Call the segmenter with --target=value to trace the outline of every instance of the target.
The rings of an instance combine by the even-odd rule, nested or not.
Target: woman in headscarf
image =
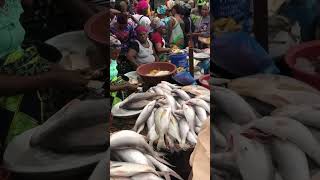
[[[137,67],[142,64],[151,63],[159,60],[152,43],[148,38],[148,29],[144,26],[138,26],[136,29],[137,36],[137,40],[133,41],[131,45],[127,54],[127,58],[131,63],[133,65],[133,69],[136,70]]]
[[[179,5],[175,5],[171,10],[171,14],[172,14],[170,21],[169,29],[170,35],[169,42],[172,47],[174,45],[182,49],[185,47],[184,40],[184,34],[182,29],[181,24],[183,24],[183,21],[178,13],[182,13],[180,11],[180,7]]]
[[[151,21],[149,17],[148,18],[148,13],[149,5],[147,1],[145,0],[140,0],[136,6],[136,10],[137,14],[131,16],[131,17],[135,23],[136,23],[138,27],[139,25],[147,27],[148,31],[149,32],[151,28],[150,27]]]
[[[110,38],[110,83],[110,87],[111,97],[113,98],[112,103],[114,105],[121,101],[122,100],[118,97],[117,96],[117,92],[120,91],[128,90],[131,91],[135,91],[137,90],[137,86],[131,84],[122,80],[122,79],[118,77],[118,60],[121,50],[121,42],[113,35],[111,35]]]
[[[209,38],[210,36],[210,22],[209,7],[208,3],[201,7],[201,15],[200,19],[196,22],[195,27],[196,25],[195,33],[192,34],[199,36],[200,37]],[[198,43],[198,48],[202,48],[206,47],[203,43],[199,42]]]
[[[128,69],[126,61],[126,54],[128,50],[129,45],[131,40],[135,38],[135,35],[134,28],[132,25],[128,24],[128,19],[126,14],[122,14],[122,13],[117,15],[117,22],[112,25],[111,24],[110,31],[111,33],[116,36],[119,41],[120,39],[121,45],[121,51],[119,57],[120,62],[119,73],[122,74],[128,72]]]
[[[155,30],[151,35],[151,40],[154,46],[156,51],[159,56],[159,58],[161,61],[166,60],[166,58],[165,53],[169,53],[171,50],[170,48],[166,48],[166,44],[164,39],[163,36],[164,35],[166,34],[166,26],[164,22],[159,19],[161,18],[155,18],[153,21],[154,26]]]

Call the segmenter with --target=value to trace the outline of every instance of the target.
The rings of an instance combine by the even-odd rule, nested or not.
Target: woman
[[[118,78],[118,71],[117,67],[118,65],[117,60],[118,62],[119,55],[121,51],[121,42],[113,35],[111,35],[110,38],[110,53],[111,51],[110,58],[111,58],[110,63],[110,87],[111,97],[113,98],[112,103],[114,105],[121,101],[122,100],[118,97],[117,96],[117,92],[127,90],[131,91],[135,91],[137,90],[137,86],[132,85],[127,82],[120,83],[121,79],[122,78]]]
[[[50,93],[44,89],[61,89],[68,90],[72,89],[79,90],[85,88],[88,83],[88,79],[79,71],[67,71],[51,64],[45,59],[40,56],[36,48],[32,47],[22,50],[21,45],[24,39],[25,32],[19,21],[20,16],[23,12],[20,0],[0,0],[0,88],[0,115],[1,119],[0,132],[0,138],[2,147],[15,136],[20,134],[29,129],[38,125],[47,119],[46,115],[49,102],[53,101]]]
[[[116,36],[117,39],[120,40],[121,44],[121,51],[119,57],[120,64],[119,65],[119,73],[122,74],[129,72],[130,67],[128,67],[126,60],[126,53],[128,52],[128,48],[131,40],[135,38],[135,35],[134,28],[132,25],[128,24],[128,19],[126,14],[125,14],[122,13],[117,15],[117,22],[112,25],[111,24],[110,31],[111,33]]]
[[[136,10],[137,14],[132,15],[131,17],[135,23],[136,23],[138,27],[139,25],[147,27],[149,33],[151,29],[150,27],[151,21],[149,17],[148,18],[148,13],[149,5],[147,1],[143,0],[142,0],[140,1],[139,1],[135,8],[136,8]]]
[[[161,61],[166,60],[166,58],[165,53],[169,53],[171,50],[170,48],[166,48],[166,44],[164,39],[163,36],[165,33],[166,35],[166,27],[165,23],[160,20],[160,18],[155,18],[153,22],[153,23],[155,27],[155,33],[154,31],[151,35],[151,40],[154,46],[156,51],[159,56],[159,58]]]
[[[164,38],[166,43],[169,44],[169,35],[170,35],[168,31],[169,31],[170,19],[172,19],[168,16],[167,15],[167,7],[164,5],[162,5],[157,8],[157,13],[158,19],[159,17],[161,21],[165,23],[166,29],[166,34],[163,34],[163,38]]]
[[[136,70],[138,66],[142,64],[151,63],[155,61],[158,61],[158,57],[153,47],[152,43],[148,38],[148,29],[144,26],[138,26],[136,29],[137,36],[137,40],[134,41],[129,48],[129,50],[127,54],[127,58],[131,63],[133,67],[134,70]]]
[[[206,4],[205,5],[201,7],[201,16],[199,20],[197,21],[195,25],[196,27],[195,33],[192,33],[195,35],[200,37],[209,38],[210,36],[210,21],[209,10],[209,6],[210,5]],[[200,42],[198,42],[198,48],[202,48],[206,47],[206,45]]]
[[[182,49],[185,47],[184,40],[184,34],[181,25],[182,22],[183,24],[183,21],[181,17],[178,13],[180,13],[180,7],[179,5],[175,5],[171,10],[171,14],[172,14],[170,21],[169,29],[170,33],[170,37],[169,42],[172,47],[174,45]]]

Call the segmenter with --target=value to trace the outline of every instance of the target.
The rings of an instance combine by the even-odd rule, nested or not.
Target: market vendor
[[[148,29],[144,26],[138,26],[135,30],[137,34],[137,40],[134,40],[130,46],[127,55],[128,62],[129,60],[134,70],[140,65],[142,64],[151,63],[156,61],[160,61],[153,46],[152,42],[149,40],[148,35]]]
[[[209,38],[210,36],[210,22],[209,9],[209,5],[208,3],[202,6],[201,7],[201,13],[200,11],[201,17],[197,21],[195,24],[195,33],[192,34],[200,37]],[[207,46],[200,42],[198,42],[198,48],[202,49],[206,47]]]
[[[113,97],[113,104],[116,104],[121,101],[121,99],[117,97],[117,92],[127,90],[132,91],[136,91],[138,87],[127,82],[122,81],[124,83],[118,82],[122,80],[118,78],[118,68],[117,70],[118,63],[117,63],[121,50],[121,42],[113,35],[111,35],[110,38],[110,63],[110,87],[111,97]]]
[[[42,58],[35,47],[30,47],[22,50],[21,46],[25,36],[25,32],[19,21],[20,16],[23,12],[20,0],[0,0],[0,88],[0,115],[1,119],[0,132],[0,150],[15,136],[20,134],[27,130],[36,126],[47,119],[48,107],[53,107],[53,98],[51,93],[53,89],[61,89],[70,91],[71,89],[78,90],[83,90],[87,85],[89,80],[79,71],[70,71],[64,70],[56,65],[51,64],[48,60]],[[48,108],[51,110],[56,108]],[[51,89],[50,91],[45,89]]]
[[[156,31],[151,34],[151,40],[154,46],[157,53],[158,54],[161,61],[166,60],[165,53],[170,53],[171,51],[171,49],[170,48],[166,48],[166,43],[163,36],[166,34],[166,27],[165,23],[160,20],[160,18],[154,18],[153,22],[155,30]]]

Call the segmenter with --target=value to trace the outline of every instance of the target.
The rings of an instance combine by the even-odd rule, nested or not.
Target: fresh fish
[[[194,98],[187,101],[188,105],[189,103],[196,106],[199,106],[205,109],[207,113],[208,112],[210,115],[210,105],[205,101],[201,99],[199,99]]]
[[[127,103],[121,107],[124,109],[131,110],[139,110],[143,109],[146,105],[150,103],[150,101],[146,100],[143,100],[135,102]]]
[[[285,106],[282,108],[277,109],[270,114],[273,116],[280,116],[289,117],[298,121],[306,125],[316,128],[320,128],[320,124],[319,120],[320,116],[320,110],[319,106],[313,105],[315,106],[309,105],[287,105],[289,106]]]
[[[154,164],[149,164],[149,162],[147,158],[146,158],[144,154],[137,150],[133,149],[120,149],[116,151],[116,152],[123,161],[131,163],[139,164],[148,165],[154,168],[153,165]]]
[[[178,141],[181,145],[181,138],[179,132],[179,126],[174,116],[171,116],[169,125],[168,134]]]
[[[180,176],[174,171],[172,169],[161,163],[156,159],[153,157],[149,155],[146,155],[146,156],[154,165],[155,166],[162,172],[167,172],[168,174],[166,175],[171,175],[180,180],[182,180],[184,179]],[[169,176],[164,176],[167,177]]]
[[[153,124],[153,126],[149,129],[148,136],[147,134],[149,141],[149,145],[151,145],[152,146],[154,142],[154,141],[158,140],[159,137],[157,133],[155,128],[155,124]]]
[[[174,113],[180,116],[184,116],[184,111],[182,110],[177,110],[175,111],[174,112]]]
[[[133,128],[134,131],[137,131],[138,126],[142,125],[143,124],[147,121],[151,114],[153,110],[156,103],[156,100],[155,100],[151,102],[142,110],[142,111],[137,120]]]
[[[200,96],[196,96],[195,98],[204,100],[205,101],[208,103],[210,103],[210,96],[208,95],[198,95]]]
[[[190,130],[193,134],[194,136],[195,134],[195,130],[194,132],[195,124],[195,113],[193,109],[194,108],[192,108],[186,104],[183,104],[183,109],[185,117],[189,125],[190,129]]]
[[[201,86],[195,85],[190,85],[188,86],[183,86],[181,89],[188,93],[190,93],[196,96],[203,95],[210,95],[210,90],[208,90],[208,89]]]
[[[181,144],[184,146],[186,142],[188,133],[190,129],[190,128],[186,120],[183,119],[179,121],[179,127],[181,139]]]
[[[159,87],[163,89],[171,92],[172,90],[172,88],[166,84],[162,84],[164,83],[161,84],[161,83],[157,85],[157,87]]]
[[[177,109],[181,109],[182,108],[182,104],[181,106],[176,100],[176,105]]]
[[[161,114],[157,115],[157,112],[156,115],[155,121],[156,127],[156,131],[158,132],[159,136],[159,138],[157,146],[157,150],[160,150],[162,148],[166,148],[165,143],[164,135],[168,132],[169,126],[170,121],[171,109],[170,107],[163,107],[164,110],[163,111]],[[160,116],[159,119],[157,116]]]
[[[158,154],[154,151],[152,147],[148,145],[148,144],[145,140],[144,136],[141,135],[133,131],[127,130],[121,130],[123,131],[119,131],[110,135],[110,146],[111,150],[117,149],[125,147],[139,147],[143,149],[147,152],[154,156],[158,156]]]
[[[181,88],[181,87],[175,84],[171,84],[171,83],[165,81],[161,81],[161,84],[165,84],[169,86],[170,88],[175,89]]]
[[[195,130],[195,131],[198,135],[201,130],[201,128],[200,127],[196,127]]]
[[[290,142],[286,141],[282,141],[275,138],[272,144],[272,151],[273,157],[276,163],[281,176],[284,180],[310,180],[310,176],[307,158],[304,152],[294,144]]]
[[[171,153],[173,153],[174,152],[176,148],[175,147],[174,140],[172,139],[170,135],[165,135],[165,139],[167,143],[167,146]]]
[[[159,87],[153,87],[149,89],[153,89],[154,92],[160,95],[164,95],[165,94],[163,90]]]
[[[167,102],[171,108],[173,112],[174,111],[178,108],[177,107],[176,102],[173,96],[166,94],[165,95]]]
[[[213,89],[213,100],[219,108],[229,116],[231,117],[232,121],[233,121],[239,124],[245,124],[250,122],[256,119],[256,115],[254,111],[250,105],[242,98],[234,92],[228,89],[220,87],[215,86]]]
[[[137,164],[133,163],[121,162],[117,162],[111,161],[110,164],[110,176],[129,177],[142,173],[152,173],[156,175],[159,175],[153,168],[147,165]]]
[[[186,101],[190,99],[191,99],[189,95],[184,91],[180,89],[174,89],[172,92],[176,93],[182,100]]]
[[[145,126],[145,123],[143,123],[139,126],[138,127],[136,132],[140,134],[143,130]]]
[[[233,152],[237,153],[236,154],[236,162],[240,170],[241,176],[242,174],[243,179],[248,180],[274,180],[274,168],[272,162],[271,154],[264,145],[256,141],[251,140],[244,137],[238,133],[234,133],[232,137],[233,142],[234,146]]]
[[[180,105],[184,104],[185,101],[178,97],[177,96],[176,100]]]
[[[156,112],[157,108],[154,108],[152,111],[152,112],[147,121],[147,126],[149,131],[150,130],[154,124],[155,114],[155,110]]]
[[[136,102],[143,100],[147,100],[151,98],[153,98],[160,95],[152,93],[134,93],[132,94],[124,100],[122,104],[119,106],[120,108],[124,107],[128,104]]]
[[[189,142],[190,143],[192,144],[190,145],[195,145],[197,142],[197,137],[193,135],[193,134],[190,130],[187,135],[187,139]]]
[[[287,140],[295,144],[310,157],[319,165],[320,165],[320,145],[318,141],[313,136],[309,129],[299,122],[295,120],[289,118],[281,117],[264,117],[264,118],[257,120],[253,122],[248,125],[249,127],[253,127],[261,130],[262,131],[276,136],[283,140]]]
[[[208,117],[205,109],[199,106],[195,106],[194,108],[197,116],[201,122],[202,122],[208,119]]]
[[[202,123],[203,125],[202,120],[201,122],[197,116],[195,116],[195,127],[202,127]]]
[[[164,179],[152,173],[142,173],[131,177],[130,180],[164,180]]]

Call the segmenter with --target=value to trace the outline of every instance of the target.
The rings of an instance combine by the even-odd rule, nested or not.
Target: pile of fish
[[[123,130],[111,134],[110,139],[111,158],[110,165],[110,179],[115,180],[121,180],[125,179],[132,180],[163,180],[163,176],[166,180],[170,179],[170,175],[171,175],[178,179],[183,180],[176,172],[169,168],[170,164],[160,157],[160,154],[154,151],[152,146],[147,143],[144,136],[137,133],[133,131],[127,130]]]
[[[214,105],[215,106],[213,120],[214,125],[212,129],[214,150],[211,156],[211,174],[217,179],[224,180],[316,180],[320,178],[320,96],[318,91],[306,84],[287,77],[275,75],[257,75],[254,76],[236,79],[226,83],[227,87],[224,87],[211,85]],[[258,112],[266,105],[273,107],[269,112],[265,111],[263,115]],[[314,100],[309,102],[303,99],[302,95],[307,95],[304,97],[314,97]],[[249,89],[255,85],[256,89]],[[247,97],[253,98],[249,101]]]
[[[147,135],[150,146],[157,142],[157,150],[166,149],[172,152],[174,151],[185,150],[193,146],[197,143],[197,135],[199,132],[204,121],[208,119],[210,115],[210,91],[207,89],[200,86],[187,86],[181,87],[164,81],[155,86],[150,88],[147,92],[134,94],[128,97],[121,106],[128,107],[135,106],[131,104],[143,104],[145,100],[148,102],[137,119],[133,129],[133,130],[140,134],[147,125]]]

